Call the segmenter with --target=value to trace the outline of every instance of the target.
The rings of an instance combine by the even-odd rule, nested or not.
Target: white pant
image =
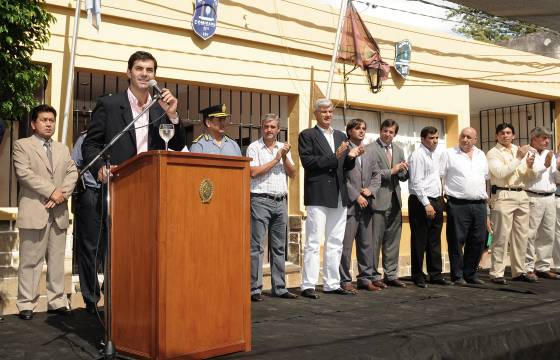
[[[319,253],[321,241],[324,237],[325,241],[323,260],[323,289],[326,291],[332,291],[340,288],[340,280],[339,267],[341,259],[346,221],[347,209],[343,206],[339,197],[338,208],[330,208],[319,206],[307,206],[306,235],[306,241],[304,249],[304,263],[302,275],[301,290],[314,289],[319,277],[320,259]]]
[[[553,245],[553,266],[556,270],[560,269],[560,218],[557,216],[560,215],[560,197],[555,196],[556,210],[557,215],[556,220],[555,233],[555,237]]]
[[[526,272],[539,271],[549,271],[551,267],[553,243],[554,241],[556,221],[556,209],[555,196],[539,196],[528,193],[530,202],[529,221],[529,230],[525,266]]]

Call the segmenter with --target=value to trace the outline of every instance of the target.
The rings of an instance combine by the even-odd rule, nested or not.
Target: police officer
[[[204,153],[224,155],[235,156],[241,156],[241,151],[239,145],[232,139],[225,134],[225,130],[230,116],[227,112],[226,104],[222,104],[220,105],[215,105],[202,110],[200,112],[203,116],[203,123],[206,130],[206,134],[202,134],[193,141],[190,151],[194,153]]]

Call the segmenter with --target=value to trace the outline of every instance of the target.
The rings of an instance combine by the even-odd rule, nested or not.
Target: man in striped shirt
[[[287,184],[286,175],[294,178],[296,170],[290,154],[290,144],[280,142],[276,140],[280,129],[280,122],[277,114],[266,114],[261,121],[261,129],[262,137],[248,146],[246,156],[252,158],[250,165],[251,187],[251,300],[255,302],[262,301],[264,244],[265,236],[268,230],[272,292],[273,296],[289,299],[294,299],[298,296],[287,291],[285,281],[285,255],[286,233],[288,215],[287,210]]]

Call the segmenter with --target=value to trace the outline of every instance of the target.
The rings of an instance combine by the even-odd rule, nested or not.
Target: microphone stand
[[[106,191],[106,215],[105,222],[107,225],[107,247],[104,274],[104,302],[105,342],[100,359],[107,359],[111,360],[118,357],[128,359],[122,356],[117,355],[113,341],[111,324],[112,320],[112,311],[111,276],[112,265],[111,256],[112,232],[111,186],[110,157],[108,152],[117,141],[127,132],[131,129],[138,119],[144,115],[157,101],[161,99],[160,93],[154,95],[150,103],[120,132],[85,166],[78,175],[81,176],[92,167],[95,162],[101,158],[105,161],[104,165],[107,176]]]

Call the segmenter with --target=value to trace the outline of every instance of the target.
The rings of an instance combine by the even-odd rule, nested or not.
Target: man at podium
[[[99,98],[93,112],[87,136],[82,146],[82,150],[84,157],[84,163],[88,164],[103,148],[107,144],[141,113],[152,100],[149,82],[155,78],[157,67],[157,62],[153,55],[144,51],[138,51],[131,55],[128,61],[127,77],[129,78],[129,86],[126,91],[114,95],[110,94]],[[169,142],[169,148],[180,151],[185,147],[185,138],[183,129],[180,124],[177,109],[178,100],[171,93],[169,89],[162,88],[161,93],[162,99],[136,121],[133,128],[126,134],[119,139],[109,151],[111,168],[140,153],[150,150],[165,150],[165,142],[159,135],[159,125],[166,123],[174,124],[174,135]],[[106,178],[103,167],[103,162],[100,158],[91,168],[91,173],[95,175],[98,181],[104,182]]]

